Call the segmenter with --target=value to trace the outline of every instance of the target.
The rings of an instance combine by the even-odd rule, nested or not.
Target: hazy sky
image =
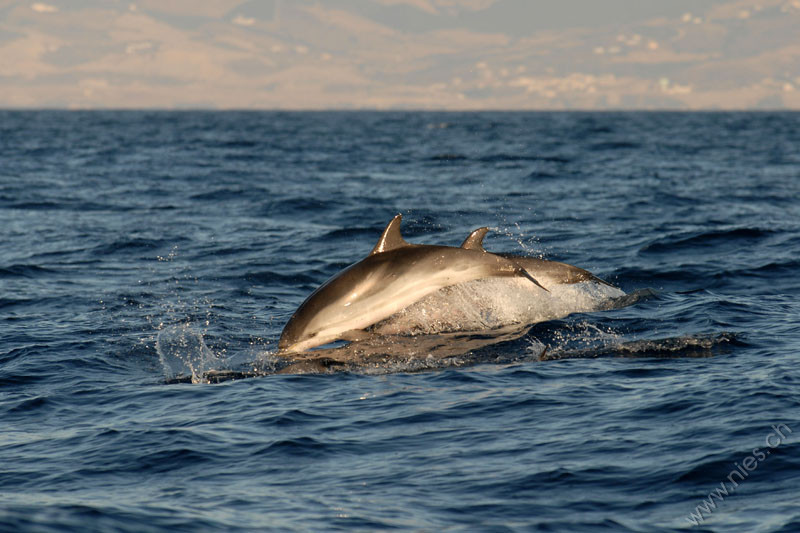
[[[800,108],[800,0],[557,0],[212,0],[54,0],[32,1],[0,0],[0,107],[131,108],[295,108],[580,109],[622,108],[713,109]]]

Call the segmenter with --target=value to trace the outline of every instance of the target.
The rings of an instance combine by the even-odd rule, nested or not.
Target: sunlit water
[[[257,530],[644,531],[800,531],[797,491],[800,473],[798,257],[800,253],[800,115],[792,113],[628,114],[540,113],[176,113],[0,112],[0,456],[0,530],[69,531]],[[403,212],[405,238],[412,242],[457,246],[475,227],[492,226],[486,249],[560,260],[589,270],[623,289],[625,297],[601,285],[567,286],[532,300],[529,288],[479,282],[421,301],[355,348],[341,345],[298,367],[276,356],[278,335],[292,312],[316,286],[369,252],[387,221]],[[721,484],[729,492],[699,508]],[[491,330],[441,334],[455,324],[465,330]],[[531,330],[502,328],[532,322]]]

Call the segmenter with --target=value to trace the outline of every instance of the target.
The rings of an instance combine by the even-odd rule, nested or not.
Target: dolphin
[[[474,230],[462,243],[461,248],[489,255],[497,255],[515,263],[547,288],[546,294],[522,278],[485,278],[446,287],[421,299],[382,321],[369,327],[369,333],[382,336],[431,335],[454,332],[483,336],[492,335],[500,328],[527,325],[563,317],[576,312],[594,311],[611,308],[615,299],[625,296],[624,292],[585,270],[568,264],[512,254],[493,254],[484,250],[482,242],[489,228],[484,227]]]
[[[508,253],[493,253],[499,256],[512,261],[522,268],[533,277],[542,281],[549,286],[559,284],[573,284],[588,281],[599,283],[611,287],[617,288],[586,270],[564,263]],[[471,250],[486,252],[483,246],[483,239],[489,230],[486,226],[473,231],[462,243],[461,248]]]
[[[403,239],[400,229],[402,215],[396,215],[386,227],[374,248],[367,257],[332,277],[312,293],[299,307],[287,323],[279,339],[279,352],[301,352],[339,340],[355,340],[369,334],[363,330],[381,321],[425,297],[443,288],[474,280],[495,277],[523,277],[543,290],[547,290],[523,267],[514,261],[473,246],[462,247],[410,244]]]

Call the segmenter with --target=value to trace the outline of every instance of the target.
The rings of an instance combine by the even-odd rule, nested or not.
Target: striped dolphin
[[[485,251],[474,246],[451,247],[445,246],[410,244],[403,239],[400,229],[402,216],[397,214],[386,227],[374,248],[367,257],[332,277],[312,293],[299,307],[287,323],[280,337],[278,346],[280,352],[301,352],[339,340],[351,340],[360,336],[364,329],[379,322],[440,289],[465,282],[492,277],[521,277],[547,291],[527,270],[514,261]]]
[[[563,263],[507,253],[494,254],[484,250],[482,242],[489,228],[482,227],[472,232],[460,246],[464,249],[501,257],[515,263],[547,288],[547,292],[542,291],[522,278],[483,278],[444,288],[413,303],[396,314],[369,328],[370,333],[383,336],[392,335],[439,335],[450,332],[469,333],[485,336],[511,326],[531,325],[535,323],[564,317],[572,313],[594,311],[609,308],[615,298],[625,296],[624,292],[581,268]]]

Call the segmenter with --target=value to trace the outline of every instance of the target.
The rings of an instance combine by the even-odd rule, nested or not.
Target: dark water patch
[[[266,194],[266,191],[260,190],[255,190],[244,188],[238,188],[222,187],[210,191],[194,194],[190,196],[190,199],[204,201],[220,201],[246,198],[251,199],[260,194]]]
[[[110,243],[99,245],[92,249],[92,255],[105,256],[121,254],[148,252],[170,248],[175,246],[176,242],[184,242],[186,239],[171,240],[167,239],[155,239],[138,237],[132,238],[120,239]]]
[[[200,251],[192,256],[193,259],[207,258],[243,255],[251,253],[255,251],[263,250],[263,248],[250,245],[245,246],[229,247],[222,248],[218,246],[210,245],[202,245],[197,247]]]
[[[785,523],[779,525],[774,531],[776,533],[792,533],[796,531],[800,530],[800,519],[792,520]]]
[[[768,277],[781,274],[794,274],[800,271],[800,260],[793,260],[788,260],[777,262],[772,262],[755,268],[738,270],[732,273],[733,275],[738,276],[756,275]]]
[[[31,411],[34,411],[48,405],[48,397],[40,396],[20,401],[11,407],[7,407],[6,412],[10,415],[21,414],[25,414]]]
[[[91,250],[91,247],[82,247],[80,248],[74,248],[50,250],[44,251],[37,253],[31,254],[30,259],[46,263],[67,264],[86,264],[99,263],[99,260],[79,260],[75,258],[87,250]]]
[[[254,174],[258,172],[258,164],[263,160],[263,156],[260,152],[242,151],[232,151],[234,152],[227,151],[223,157],[225,163],[233,163],[240,162],[239,171],[246,171],[251,172]]]
[[[648,366],[644,367],[640,367],[624,368],[613,371],[613,375],[621,377],[637,379],[662,378],[670,376],[676,373],[674,369],[661,366]]]
[[[597,152],[604,151],[633,150],[641,147],[640,143],[628,141],[605,141],[603,142],[596,142],[589,145],[589,150]]]
[[[543,162],[564,164],[569,163],[571,159],[559,156],[535,155],[513,154],[501,153],[499,154],[493,154],[474,158],[478,161],[486,163],[517,162]]]
[[[528,174],[526,178],[533,179],[549,179],[563,177],[559,173],[537,170]]]
[[[628,284],[635,286],[649,285],[658,287],[659,283],[675,283],[694,290],[708,285],[710,281],[703,279],[696,268],[692,267],[688,267],[683,270],[676,270],[668,267],[648,269],[642,268],[628,267],[615,270],[614,280],[624,281]]]
[[[34,357],[43,352],[51,350],[51,346],[47,344],[33,344],[25,346],[17,346],[4,353],[0,353],[0,363],[6,363],[14,360],[18,358],[29,358]],[[17,338],[17,342],[21,342],[28,339]]]
[[[91,524],[91,528],[98,531],[140,532],[145,533],[164,531],[195,531],[199,530],[216,531],[227,529],[234,531],[242,531],[243,529],[227,526],[200,516],[199,512],[190,517],[184,516],[161,505],[144,506],[137,512],[130,511],[130,507],[111,505],[65,504],[52,503],[43,509],[41,505],[20,504],[9,506],[7,515],[0,518],[0,528],[6,528],[10,531],[74,532],[86,531],[87,524]]]
[[[40,372],[25,374],[21,374],[13,373],[0,369],[0,386],[7,387],[25,385],[29,385],[52,378],[52,376],[44,374]]]
[[[679,476],[676,481],[712,490],[722,482],[726,483],[731,487],[733,483],[745,484],[769,481],[787,469],[796,469],[800,465],[796,453],[800,447],[796,442],[789,442],[788,439],[792,437],[791,428],[785,425],[764,426],[761,438],[753,441],[752,446],[736,448],[724,454],[715,454],[707,456],[685,473]]]
[[[36,278],[58,272],[56,270],[38,265],[26,264],[16,264],[5,267],[0,267],[0,278]],[[0,301],[0,305],[2,305],[2,301]]]
[[[697,401],[698,397],[692,397],[688,398],[682,398],[664,402],[660,402],[646,407],[637,409],[632,412],[630,416],[639,417],[658,417],[662,418],[677,414],[681,414],[688,416],[701,412],[704,407]]]
[[[307,285],[317,283],[318,277],[300,273],[288,274],[283,274],[270,271],[263,271],[261,272],[249,272],[244,275],[244,279],[249,283],[255,283],[267,286],[274,286],[275,284],[295,287],[299,284]]]
[[[295,439],[287,439],[274,442],[263,448],[254,452],[256,456],[267,457],[301,457],[307,459],[320,458],[328,455],[331,451],[331,446],[319,440],[309,437],[302,437]]]
[[[322,199],[308,198],[301,196],[279,201],[269,201],[266,206],[259,208],[259,210],[263,216],[282,216],[289,215],[294,216],[297,212],[310,213],[329,211],[333,206],[332,201],[328,199]]]
[[[376,233],[376,229],[373,227],[354,227],[352,228],[341,228],[330,231],[321,236],[313,239],[318,242],[327,242],[331,240],[345,240],[350,242],[355,241],[363,241],[376,240],[380,232]]]
[[[120,205],[111,206],[104,204],[68,199],[61,199],[50,201],[38,201],[16,202],[5,205],[4,207],[10,209],[40,211],[72,211],[83,212],[87,211],[91,212],[114,211],[128,211],[132,209],[130,206]]]
[[[639,252],[648,253],[663,253],[667,251],[671,252],[681,248],[702,247],[709,247],[722,245],[741,246],[746,246],[749,241],[757,242],[774,235],[774,231],[755,228],[737,228],[732,230],[704,232],[686,237],[669,237],[649,244],[641,248]]]
[[[221,142],[217,145],[226,148],[242,148],[247,149],[259,147],[263,141],[261,139],[257,140],[239,139],[234,139]]]
[[[192,449],[184,448],[179,448],[155,452],[139,457],[132,463],[123,467],[123,471],[128,470],[132,472],[155,473],[173,472],[186,469],[192,469],[207,464],[212,464],[216,462],[217,457],[207,451],[201,452]]]
[[[429,160],[435,162],[447,162],[464,161],[469,158],[465,155],[457,153],[439,153],[441,154],[436,154],[429,157]]]
[[[282,413],[260,420],[259,423],[271,426],[275,426],[284,428],[301,427],[306,424],[327,420],[327,417],[320,414],[316,414],[300,409],[291,409]]]

